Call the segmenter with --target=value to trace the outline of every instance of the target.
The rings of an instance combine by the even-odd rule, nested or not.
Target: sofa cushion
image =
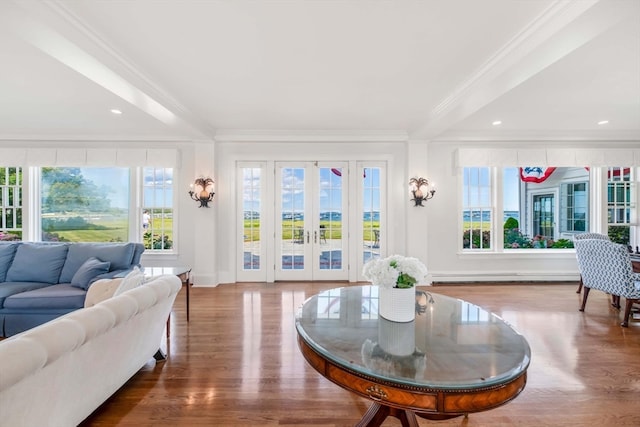
[[[46,309],[76,309],[83,308],[86,295],[86,291],[68,284],[57,284],[9,296],[5,299],[3,308],[8,309],[25,309],[30,311]]]
[[[135,243],[74,243],[69,247],[69,251],[61,273],[59,283],[70,283],[74,275],[87,259],[94,257],[106,262],[110,262],[110,270],[114,270],[127,269],[131,268],[135,247]]]
[[[74,275],[71,281],[71,285],[77,287],[87,290],[91,281],[99,275],[108,272],[111,263],[107,261],[102,261],[95,257],[91,257],[84,262]]]
[[[22,243],[17,249],[12,263],[7,272],[6,277],[6,281],[16,281],[39,282],[54,284],[58,283],[61,271],[67,257],[67,253],[69,246],[66,244],[40,244]]]
[[[12,295],[32,290],[43,288],[51,285],[46,283],[40,282],[4,282],[0,284],[0,308],[2,308],[6,298]]]
[[[16,249],[19,244],[13,243],[4,242],[0,242],[0,282],[5,282],[6,274],[11,264],[15,254]]]

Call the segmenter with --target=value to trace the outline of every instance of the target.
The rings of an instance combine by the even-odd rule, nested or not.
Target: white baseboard
[[[572,272],[542,272],[538,271],[526,272],[489,272],[485,271],[469,272],[435,272],[431,271],[431,282],[508,282],[529,281],[533,282],[538,281],[579,281],[579,274]]]

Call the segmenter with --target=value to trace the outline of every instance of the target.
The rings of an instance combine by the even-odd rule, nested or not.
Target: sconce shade
[[[196,179],[192,185],[191,183],[191,188],[188,193],[193,201],[200,202],[199,208],[204,207],[209,208],[208,203],[213,200],[214,195],[213,188],[214,181],[209,177],[202,177]]]
[[[415,207],[419,206],[424,207],[423,202],[433,198],[436,191],[434,185],[429,183],[428,179],[421,177],[415,177],[410,179],[409,183],[411,191],[413,198],[409,201],[413,201]]]

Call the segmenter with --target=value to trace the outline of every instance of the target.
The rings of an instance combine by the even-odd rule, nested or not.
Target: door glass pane
[[[129,168],[53,168],[43,167],[42,172],[42,198],[41,202],[42,234],[42,241],[101,242],[128,242],[129,218]]]
[[[371,259],[380,257],[380,221],[381,169],[376,167],[365,168],[363,174],[363,256],[364,263]]]
[[[319,258],[319,266],[321,270],[340,270],[342,267],[342,257],[343,251],[342,242],[342,198],[343,194],[342,181],[342,168],[320,168],[319,187],[319,229],[314,231],[314,241],[317,237],[320,249],[318,254]]]
[[[295,269],[304,269],[305,218],[304,220],[305,197],[305,168],[283,168],[281,181],[281,204],[282,220],[281,251],[282,255],[281,264],[283,270]]]
[[[243,234],[244,247],[243,252],[243,270],[256,270],[260,269],[260,252],[261,248],[260,233],[261,210],[260,206],[261,196],[260,188],[261,168],[243,168],[243,223],[244,221]]]

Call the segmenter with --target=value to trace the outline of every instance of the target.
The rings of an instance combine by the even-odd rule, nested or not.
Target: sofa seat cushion
[[[17,309],[35,310],[44,309],[76,309],[83,308],[86,295],[86,291],[80,288],[72,286],[71,284],[56,284],[10,296],[5,299],[3,308],[8,310]]]
[[[6,242],[0,242],[0,283],[5,281],[6,274],[11,264],[15,254],[17,248],[19,244]]]
[[[24,292],[39,289],[44,287],[53,286],[46,283],[38,282],[5,282],[0,284],[0,308],[4,307],[4,301],[7,297]]]
[[[117,270],[126,270],[131,268],[135,250],[135,243],[73,243],[69,248],[68,254],[60,275],[59,283],[70,283],[75,274],[88,259],[94,257],[104,262],[110,262],[110,271]]]
[[[58,283],[59,277],[67,256],[69,244],[42,244],[22,243],[17,249],[13,261],[6,274],[6,281],[42,282],[52,284]]]

